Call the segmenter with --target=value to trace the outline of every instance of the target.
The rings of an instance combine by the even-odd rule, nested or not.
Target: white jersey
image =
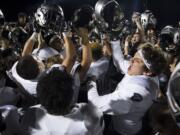
[[[98,79],[104,74],[107,72],[109,65],[109,61],[106,57],[102,57],[102,58],[94,62],[92,62],[86,76],[89,77],[87,76],[93,77],[91,76],[96,76],[97,80]]]
[[[16,62],[13,66],[10,71],[7,72],[8,76],[14,81],[19,84],[23,87],[25,91],[34,96],[36,96],[36,89],[38,81],[38,79],[41,75],[41,72],[38,76],[38,77],[32,80],[28,80],[21,77],[17,72],[16,67],[18,62]],[[78,93],[79,87],[80,87],[80,83],[79,76],[76,71],[77,71],[78,65],[77,66],[76,65],[71,73],[72,76],[74,81],[73,88],[75,91],[75,97],[76,99],[73,99],[74,103],[76,101]],[[65,70],[63,66],[60,64],[54,64],[49,70],[49,71],[53,68],[58,67],[59,70]],[[46,72],[48,71],[43,71]]]
[[[34,51],[32,53],[33,57],[34,57],[39,60],[46,60],[51,57],[56,55],[60,55],[59,52],[54,49],[50,47],[43,47],[45,48],[37,49],[39,48],[34,49]]]
[[[24,89],[26,91],[30,94],[32,95],[36,95],[36,91],[37,83],[38,79],[37,78],[32,80],[28,80],[23,78],[18,74],[16,69],[18,62],[16,62],[12,67],[10,71],[7,72],[8,76],[16,83],[20,84]]]
[[[101,135],[103,130],[103,124],[102,113],[98,112],[95,108],[87,108],[90,107],[86,104],[80,103],[82,104],[76,104],[73,108],[69,114],[63,116],[61,115],[54,115],[47,113],[47,111],[41,106],[36,106],[29,109],[25,114],[22,120],[22,126],[23,130],[29,132],[26,134],[35,135]]]
[[[131,76],[127,74],[126,74],[122,80],[117,86],[115,91],[112,93],[103,96],[99,96],[97,91],[97,87],[95,82],[90,82],[89,87],[88,96],[88,100],[90,101],[101,110],[106,114],[108,114],[112,115],[113,124],[113,128],[119,133],[125,135],[132,135],[136,134],[141,128],[142,126],[142,118],[147,110],[151,106],[157,95],[157,92],[159,88],[158,78],[156,77],[150,77],[142,75]],[[127,72],[128,63],[127,61],[123,61],[122,53],[120,49],[117,49],[121,47],[120,46],[112,45],[113,52],[119,53],[117,54],[113,54],[114,60],[116,64],[116,66],[120,68],[118,69],[125,73]],[[115,51],[114,50],[115,48],[117,50]]]
[[[144,76],[130,76],[126,75],[123,79],[118,85],[116,89],[117,93],[123,97],[125,103],[124,105],[128,104],[125,109],[123,113],[120,112],[119,115],[113,116],[112,115],[113,122],[113,126],[115,130],[122,134],[124,134],[133,135],[133,134],[138,132],[142,127],[142,118],[147,110],[148,110],[157,96],[158,86],[158,78],[151,78]],[[121,106],[114,104],[115,106],[113,107],[119,107],[119,110],[123,104],[121,104]]]

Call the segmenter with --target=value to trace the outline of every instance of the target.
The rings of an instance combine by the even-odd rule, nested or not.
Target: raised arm
[[[135,23],[137,27],[137,31],[140,33],[141,37],[141,42],[145,42],[146,40],[145,31],[141,23],[140,18],[139,16],[135,18]]]
[[[75,59],[75,48],[70,38],[67,33],[65,33],[67,34],[63,33],[64,44],[65,48],[65,57],[62,63],[63,66],[66,67],[66,71],[69,73],[70,73],[73,65],[74,65]]]
[[[131,35],[128,35],[125,40],[124,49],[124,55],[127,56],[129,55],[129,47],[131,39],[132,38]]]
[[[78,33],[81,37],[82,39],[82,55],[81,68],[79,70],[79,74],[80,80],[84,80],[83,79],[87,72],[89,68],[92,61],[92,55],[89,41],[88,36],[88,30],[85,28],[79,28]]]
[[[37,42],[38,44],[37,48],[40,49],[44,47],[45,45],[45,40],[43,39],[42,34],[41,32],[37,33],[38,32],[34,32],[31,37],[27,40],[23,49],[22,56],[22,57],[27,55],[31,55],[33,51],[35,43]]]
[[[119,40],[115,41],[111,41],[110,44],[111,42],[112,54],[113,58],[115,66],[116,66],[118,70],[124,72],[122,73],[127,73],[127,70],[129,66],[129,61],[125,60],[124,57],[124,56],[121,49],[120,42]]]
[[[36,32],[34,32],[31,36],[26,42],[22,52],[22,57],[27,55],[31,55],[32,52],[35,44],[38,39],[38,33]]]

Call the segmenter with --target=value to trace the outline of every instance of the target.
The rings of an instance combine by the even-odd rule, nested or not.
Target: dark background
[[[152,10],[156,17],[158,21],[158,28],[162,28],[166,25],[170,25],[177,26],[179,21],[180,21],[180,0],[117,0],[123,8],[127,18],[129,18],[133,11],[138,11],[142,12],[146,9],[148,9]],[[5,16],[6,21],[16,21],[18,12],[25,12],[29,15],[34,13],[37,8],[42,2],[43,4],[43,0],[1,0],[0,3],[0,8],[3,12]],[[48,3],[55,3],[60,4],[64,11],[65,16],[66,20],[70,19],[75,9],[82,6],[82,5],[87,4],[94,6],[97,1],[98,0],[47,0]]]

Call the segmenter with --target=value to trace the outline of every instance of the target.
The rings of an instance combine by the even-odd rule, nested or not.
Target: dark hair
[[[0,50],[0,66],[1,64],[0,69],[0,78],[5,75],[6,75],[6,71],[11,69],[14,63],[18,60],[18,56],[16,55],[15,54],[11,48],[8,48],[4,50]]]
[[[158,75],[166,68],[167,64],[166,60],[161,50],[157,48],[152,46],[151,44],[147,43],[146,43],[141,47],[142,51],[144,57],[147,61],[149,63],[153,66],[149,67],[151,68],[150,70],[153,74]]]
[[[39,80],[37,87],[37,96],[39,100],[41,105],[48,111],[48,113],[56,115],[62,115],[67,114],[71,106],[72,99],[73,97],[73,90],[72,86],[73,84],[73,80],[71,76],[67,73],[63,71],[61,71],[57,69],[53,69],[50,73],[43,75]]]
[[[32,80],[30,79],[35,79],[38,75],[40,71],[39,66],[38,68],[38,64],[31,55],[29,55],[22,57],[18,62],[17,66],[16,67],[16,68],[18,75],[25,79]]]
[[[25,17],[27,17],[27,14],[23,12],[19,12],[21,13],[18,13],[18,18]]]
[[[92,44],[91,47],[92,56],[93,60],[98,60],[103,56],[102,47],[103,46],[101,46],[97,43],[96,42]]]

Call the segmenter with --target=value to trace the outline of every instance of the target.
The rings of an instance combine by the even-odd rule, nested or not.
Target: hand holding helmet
[[[94,11],[93,7],[92,7],[88,5],[83,5],[82,7],[76,10],[75,11],[73,15],[72,22],[74,28],[77,28],[84,27],[88,29],[90,31],[92,28],[91,24],[93,20],[93,15]]]
[[[80,36],[81,40],[81,44],[86,45],[88,45],[89,41],[88,37],[88,33],[89,33],[87,28],[85,28],[81,27],[76,30],[78,36]]]
[[[122,28],[124,24],[123,25],[124,14],[121,7],[120,6],[117,1],[113,0],[100,0],[96,3],[95,8],[95,16],[97,20],[101,26],[102,29],[109,32],[119,32]]]
[[[53,5],[47,4],[43,3],[45,4],[40,5],[40,7],[39,7],[34,15],[35,19],[34,23],[35,29],[37,32],[41,31],[42,33],[42,35],[44,39],[50,35],[55,34],[61,33],[63,29],[64,23],[64,14],[62,8],[58,5]]]
[[[150,10],[148,10],[144,11],[141,15],[141,24],[145,30],[149,28],[150,27],[154,27],[155,29],[157,22],[157,21],[154,15]]]

